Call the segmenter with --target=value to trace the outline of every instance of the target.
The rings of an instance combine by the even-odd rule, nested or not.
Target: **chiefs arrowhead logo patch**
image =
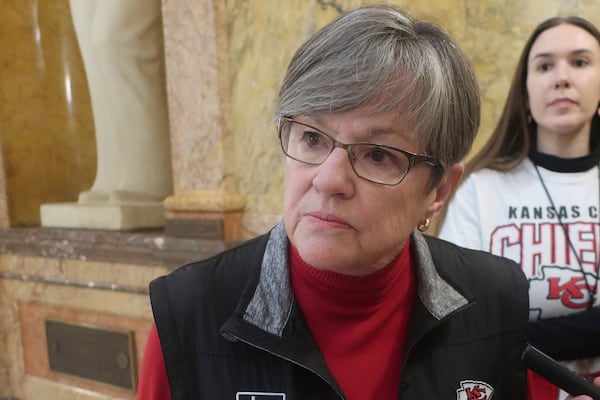
[[[471,380],[467,380],[459,382],[461,387],[457,390],[457,400],[488,400],[492,399],[493,394],[494,390],[490,385],[484,382]]]

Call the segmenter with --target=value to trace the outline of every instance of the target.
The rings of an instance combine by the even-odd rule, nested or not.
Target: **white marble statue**
[[[70,0],[71,11],[77,37],[83,59],[90,91],[97,145],[97,171],[95,180],[90,190],[80,193],[78,203],[83,204],[108,203],[151,202],[161,201],[172,192],[172,181],[164,66],[161,12],[161,0]]]

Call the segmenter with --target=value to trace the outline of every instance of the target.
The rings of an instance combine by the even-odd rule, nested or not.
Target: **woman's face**
[[[538,36],[531,49],[528,57],[527,88],[530,111],[538,127],[538,147],[541,151],[553,154],[560,153],[566,142],[575,140],[584,145],[587,153],[588,148],[591,119],[597,113],[600,100],[600,45],[594,37],[582,28],[568,24],[561,24],[545,31]],[[569,156],[577,156],[582,154],[573,154]]]
[[[445,200],[445,192],[438,187],[429,191],[433,172],[433,166],[424,163],[418,164],[412,168],[402,182],[396,186],[387,186],[364,180],[355,174],[345,149],[336,147],[321,165],[304,164],[289,158],[286,159],[284,201],[284,223],[288,237],[303,259],[314,267],[351,275],[364,275],[375,271],[390,263],[401,250],[412,230],[427,217],[433,218]],[[370,116],[350,111],[310,118],[299,116],[294,119],[312,126],[343,143],[367,142],[390,146],[417,153],[425,153],[407,136],[410,132],[399,126],[396,112]]]

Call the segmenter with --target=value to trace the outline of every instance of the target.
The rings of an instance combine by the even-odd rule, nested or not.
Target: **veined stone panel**
[[[280,1],[237,1],[228,1],[228,12],[231,17],[229,32],[231,36],[230,58],[231,72],[231,128],[233,140],[237,190],[247,198],[246,212],[259,214],[280,212],[282,200],[283,164],[284,156],[279,147],[274,120],[274,114],[279,85],[285,74],[286,68],[296,49],[315,32],[338,15],[340,10],[349,10],[358,1],[312,1],[300,0]]]
[[[68,0],[39,1],[33,0],[2,0],[0,4],[0,49],[0,66],[0,141],[3,161],[1,165],[5,179],[0,178],[0,185],[4,185],[7,195],[6,204],[0,215],[8,211],[11,226],[22,225],[38,225],[40,221],[39,210],[40,204],[47,202],[75,200],[79,192],[87,188],[93,181],[96,163],[94,137],[94,130],[87,85],[71,19]],[[5,203],[0,200],[0,208]]]
[[[103,329],[131,332],[134,343],[132,364],[137,378],[148,333],[152,322],[152,315],[147,290],[148,284],[154,277],[165,274],[169,269],[161,266],[139,265],[120,263],[86,261],[82,260],[0,254],[0,341],[7,350],[0,353],[0,398],[38,399],[41,393],[47,393],[47,399],[88,400],[103,398],[135,399],[134,390],[124,389],[102,382],[53,371],[48,367],[48,351],[44,329],[44,320],[53,320]]]

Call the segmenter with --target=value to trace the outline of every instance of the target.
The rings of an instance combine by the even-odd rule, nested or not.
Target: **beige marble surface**
[[[24,395],[23,399],[30,400],[40,399],[53,400],[105,400],[120,399],[117,397],[103,394],[90,390],[74,387],[70,385],[53,381],[46,379],[31,376],[26,378],[23,383],[23,391]],[[122,399],[126,397],[120,397]]]
[[[235,211],[242,210],[245,205],[245,199],[237,193],[232,193],[219,190],[207,190],[203,191],[186,191],[180,192],[178,196],[173,196],[165,200],[165,207],[170,210],[187,211],[194,211],[199,210],[212,212],[229,211]]]
[[[25,275],[34,278],[44,278],[48,280],[83,282],[90,282],[105,286],[110,285],[135,289],[141,292],[147,290],[148,283],[156,276],[166,273],[168,269],[157,262],[157,266],[105,262],[47,257],[22,256],[11,254],[0,254],[0,273],[9,273],[13,275]],[[101,301],[101,310],[117,309],[126,315],[139,316],[140,312],[145,315],[148,308],[136,308],[140,304],[124,304],[117,307],[118,303],[107,303],[103,305]],[[46,290],[56,290],[55,294],[63,296],[60,292],[64,286],[39,283]],[[37,292],[18,297],[22,299],[39,300]],[[62,300],[53,301],[51,297],[43,297],[44,301],[54,304],[61,304]],[[73,303],[77,305],[77,300],[72,298]],[[147,306],[148,300],[143,300]],[[92,284],[89,289],[93,289]]]
[[[66,376],[49,371],[47,365],[47,351],[42,334],[44,317],[75,323],[81,323],[107,329],[132,330],[134,334],[136,357],[136,367],[140,365],[146,338],[152,319],[147,289],[148,281],[167,272],[165,267],[122,264],[0,254],[0,273],[12,279],[0,279],[0,345],[11,351],[0,351],[0,398],[14,396],[27,400],[47,399],[52,400],[56,399],[135,398],[131,392],[108,385]],[[94,287],[111,287],[120,288],[120,290],[101,290]],[[46,390],[49,397],[35,397]]]
[[[39,207],[41,203],[48,202],[76,200],[79,192],[89,187],[93,181],[96,161],[92,117],[87,85],[70,15],[68,0],[39,1],[35,0],[2,0],[0,4],[0,64],[2,68],[0,75],[0,140],[3,154],[2,173],[6,180],[0,179],[0,185],[5,184],[7,196],[6,206],[0,214],[8,213],[11,226],[40,224]]]
[[[227,67],[226,51],[228,43],[223,39],[227,37],[225,27],[220,19],[224,16],[220,10],[222,2],[207,0],[163,0],[163,17],[165,50],[173,167],[175,193],[192,190],[213,190],[227,186],[224,181],[231,164],[228,151],[229,133],[225,120],[229,117],[226,107],[229,90],[229,82],[226,75]]]

